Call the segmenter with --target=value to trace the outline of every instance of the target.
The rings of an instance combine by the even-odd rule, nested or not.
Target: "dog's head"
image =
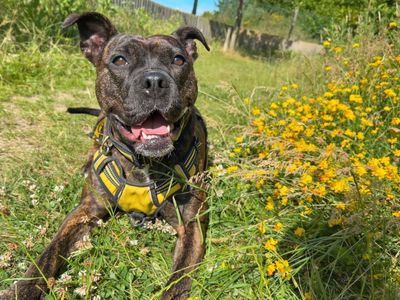
[[[198,55],[194,39],[198,40],[209,50],[206,40],[200,31],[193,27],[184,27],[179,29],[171,35],[157,35],[145,38],[141,36],[118,33],[112,23],[100,13],[91,12],[71,15],[63,22],[63,29],[77,23],[79,29],[81,50],[88,60],[93,63],[97,71],[96,94],[101,108],[112,123],[113,130],[124,143],[132,147],[137,153],[149,157],[162,157],[170,153],[174,148],[173,143],[178,139],[187,115],[190,114],[197,96],[197,83],[193,68],[193,64]]]

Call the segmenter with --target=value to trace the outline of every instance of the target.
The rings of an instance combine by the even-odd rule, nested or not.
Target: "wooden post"
[[[230,38],[231,40],[232,28],[230,27],[228,27],[228,30],[227,30],[225,39],[223,48],[223,52],[227,52],[229,48]]]
[[[296,24],[299,11],[299,6],[296,6],[295,9],[294,13],[290,26],[287,37],[286,42],[285,48],[287,49],[289,46],[290,42],[293,32],[295,25]]]
[[[233,28],[229,43],[229,49],[233,50],[235,46],[236,42],[236,40],[240,32],[240,29],[243,16],[243,10],[244,0],[239,0],[239,3],[236,16],[234,28]]]
[[[198,3],[198,0],[194,0],[194,2],[192,12],[193,15],[196,15]]]
[[[396,4],[395,2],[396,8],[396,17],[399,18],[400,16],[400,9],[399,0],[396,0]]]

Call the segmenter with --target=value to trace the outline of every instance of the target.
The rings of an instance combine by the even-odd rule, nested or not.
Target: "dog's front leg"
[[[24,276],[24,280],[18,282],[9,289],[0,294],[0,300],[17,299],[26,300],[39,299],[48,292],[49,287],[60,270],[65,264],[65,260],[71,253],[80,241],[89,233],[91,229],[97,225],[99,220],[103,220],[107,219],[109,215],[106,205],[100,200],[98,200],[91,190],[90,184],[86,184],[82,194],[82,199],[80,204],[70,213],[66,217],[54,238],[46,249],[42,253],[35,263],[30,266]]]
[[[191,273],[203,258],[205,250],[205,238],[208,221],[206,195],[204,191],[196,190],[193,195],[182,211],[182,224],[176,223],[172,223],[177,232],[177,240],[174,254],[173,273],[167,284],[167,289],[163,294],[161,298],[163,300],[172,299],[176,300],[187,299],[192,284]],[[169,221],[167,216],[167,221]]]

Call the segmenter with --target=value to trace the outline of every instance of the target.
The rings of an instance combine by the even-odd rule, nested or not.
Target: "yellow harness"
[[[111,147],[115,147],[122,155],[135,164],[138,162],[138,157],[123,144],[113,138],[111,131],[111,124],[104,118],[98,122],[93,133],[93,138],[100,143],[100,149],[94,154],[93,163],[93,167],[98,179],[103,187],[118,207],[129,214],[134,218],[142,219],[146,217],[155,215],[162,207],[166,200],[170,198],[176,193],[185,189],[189,178],[196,174],[196,160],[199,144],[196,138],[184,161],[175,165],[169,174],[166,174],[166,179],[160,182],[156,182],[152,180],[146,183],[138,183],[128,182],[125,177],[123,170],[118,161],[111,153]]]

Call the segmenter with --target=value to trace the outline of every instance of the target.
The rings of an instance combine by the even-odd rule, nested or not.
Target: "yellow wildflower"
[[[272,211],[274,209],[274,205],[273,201],[271,197],[268,197],[267,200],[266,206],[265,208],[270,211]]]
[[[393,212],[392,215],[397,218],[400,218],[400,211],[395,211],[397,212]]]
[[[279,273],[282,278],[285,279],[289,279],[290,277],[291,267],[290,269],[289,262],[286,260],[280,260],[275,262],[276,269]]]
[[[263,186],[265,182],[264,179],[259,179],[256,183],[256,187],[257,189],[261,189]]]
[[[294,233],[295,235],[300,237],[305,233],[305,229],[301,227],[297,227],[294,231]]]
[[[400,118],[396,117],[392,119],[391,124],[391,125],[395,126],[400,125]]]
[[[388,89],[384,90],[384,93],[386,97],[393,98],[397,96],[397,94],[391,89]]]
[[[350,187],[346,179],[340,179],[342,180],[338,180],[331,183],[330,188],[336,193],[340,193],[344,192],[349,191]]]
[[[342,202],[338,202],[336,205],[336,207],[339,211],[340,210],[344,211],[346,209],[346,205]]]
[[[313,209],[309,207],[305,207],[303,213],[302,211],[301,216],[304,216],[302,217],[309,215],[311,215],[313,213]]]
[[[367,172],[366,168],[364,166],[360,165],[356,165],[356,174],[361,177],[365,175]]]
[[[269,264],[267,267],[267,272],[268,276],[272,276],[276,270],[275,263],[271,263],[273,264]]]
[[[304,292],[303,300],[313,300],[312,294],[310,292],[306,292],[305,294]]]
[[[265,242],[264,248],[269,251],[276,251],[276,246],[278,243],[278,241],[271,237],[266,243]]]
[[[265,226],[265,222],[262,222],[258,225],[258,229],[261,234],[265,234],[266,230]]]
[[[341,53],[343,50],[341,47],[335,47],[331,50],[337,54]]]
[[[238,166],[234,165],[230,166],[226,169],[226,170],[228,174],[236,172],[238,170]]]
[[[260,108],[257,107],[253,107],[251,112],[253,116],[259,116],[261,112]]]
[[[283,229],[283,224],[279,222],[274,225],[274,230],[279,231],[281,231],[282,227]]]
[[[241,153],[242,149],[241,147],[237,147],[233,149],[233,152],[237,154],[240,153]]]
[[[323,46],[327,48],[329,48],[331,46],[331,42],[327,40],[323,41]]]
[[[286,186],[284,185],[280,185],[278,186],[279,190],[279,195],[282,197],[286,196],[288,194],[289,190],[290,189]]]
[[[384,179],[387,173],[385,169],[379,166],[375,166],[372,171],[372,175],[382,180],[383,179]]]
[[[292,85],[291,83],[291,88],[294,89],[298,89],[299,87],[297,84],[293,83]]]
[[[332,168],[330,168],[326,170],[320,177],[320,181],[324,182],[328,182],[329,181],[335,177],[336,177],[336,170]]]
[[[300,182],[302,185],[306,185],[312,182],[313,180],[312,176],[310,176],[310,175],[306,173],[302,175],[300,181]]]
[[[243,137],[236,137],[235,140],[236,143],[242,143],[243,141]]]
[[[323,197],[327,194],[325,186],[318,183],[316,187],[317,188],[314,188],[312,192],[318,196]]]
[[[349,100],[350,102],[354,102],[360,104],[363,102],[361,101],[363,101],[361,96],[357,94],[352,94],[349,96]]]

